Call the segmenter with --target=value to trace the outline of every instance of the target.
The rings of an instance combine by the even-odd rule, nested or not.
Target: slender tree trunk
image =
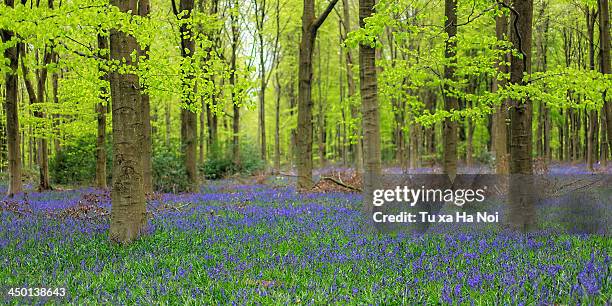
[[[58,87],[59,75],[55,71],[52,75],[52,91],[54,104],[59,105]],[[56,155],[60,153],[61,149],[60,138],[61,133],[58,127],[55,132],[54,145],[54,150]],[[60,124],[60,114],[56,114],[54,117],[54,127]],[[55,64],[59,60],[57,52],[55,53],[54,60]]]
[[[266,14],[266,0],[255,0],[257,35],[259,46],[259,75],[260,79],[259,98],[259,128],[260,150],[261,158],[265,163],[267,159],[266,129],[265,122],[265,91],[267,86],[265,61],[264,52],[264,25]]]
[[[0,173],[4,173],[7,169],[5,165],[5,161],[8,160],[8,148],[7,143],[6,126],[4,118],[5,118],[5,104],[3,99],[0,106]],[[0,88],[0,95],[4,96],[4,91],[3,93]]]
[[[607,129],[606,124],[607,124],[605,116],[606,116],[605,111],[601,111],[600,114],[600,129],[599,127],[601,143],[600,148],[601,146],[600,155],[600,159],[602,167],[606,167],[607,166],[608,154],[608,146],[606,141],[607,137],[606,132],[607,134]]]
[[[101,188],[107,188],[106,159],[106,113],[109,102],[106,84],[100,87],[100,102],[96,104],[97,122],[96,158],[96,187]],[[108,51],[109,45],[108,40],[108,36],[100,34],[97,35],[99,54],[104,59],[108,59]],[[109,80],[107,71],[103,71],[100,78],[103,82],[107,82]],[[99,70],[104,69],[103,65],[99,65]]]
[[[611,42],[610,37],[610,32],[609,9],[608,0],[598,0],[599,14],[600,38],[600,58],[601,62],[600,66],[602,74],[610,74],[612,73],[610,57],[610,46]],[[609,90],[606,90],[603,95],[604,105],[604,110],[606,114],[607,140],[608,144],[607,151],[612,150],[612,103],[606,102],[606,95],[610,95]]]
[[[317,136],[318,144],[319,166],[321,168],[326,166],[325,153],[326,130],[325,121],[325,115],[324,108],[325,100],[324,95],[322,89],[322,81],[321,54],[320,41],[317,45],[317,50],[318,76],[317,80],[318,92],[318,108],[317,121],[318,138]]]
[[[47,73],[47,65],[50,65],[52,53],[46,48],[45,49],[43,57],[42,68],[37,69],[35,74],[37,83],[36,92],[33,84],[29,78],[29,70],[25,64],[23,57],[21,60],[21,65],[24,77],[24,81],[29,99],[31,105],[44,102]],[[30,137],[30,143],[31,161],[35,148],[34,143],[37,142],[36,149],[36,158],[39,169],[39,183],[38,190],[43,191],[52,189],[50,183],[48,169],[48,151],[46,138],[44,136],[37,139]],[[40,120],[44,120],[44,113],[38,110],[33,112],[34,116]],[[25,54],[25,44],[19,44],[22,49],[23,54]]]
[[[598,125],[597,122],[597,110],[591,110],[585,113],[588,122],[587,141],[587,150],[586,154],[587,164],[587,170],[592,171],[594,170],[593,166],[597,151],[595,145],[597,142],[597,138],[596,129]],[[594,9],[592,11],[587,5],[585,8],[586,12],[587,34],[589,49],[589,69],[594,71],[596,69],[595,62],[595,52],[594,31],[597,13]]]
[[[171,143],[171,109],[170,104],[168,101],[165,105],[164,117],[165,129],[165,145],[169,147]]]
[[[143,126],[142,149],[143,185],[144,191],[147,195],[153,193],[153,180],[152,157],[152,133],[151,126],[150,103],[150,97],[148,91],[147,79],[145,79],[144,85],[141,91],[141,111]],[[150,0],[139,0],[138,6],[139,10],[138,14],[145,18],[149,18],[150,10]],[[140,55],[145,61],[149,62],[149,56],[150,46],[146,46],[141,50]]]
[[[201,166],[202,165],[204,164],[205,148],[205,143],[207,142],[206,137],[206,113],[204,105],[201,106],[203,106],[199,114],[196,115],[199,117],[199,133],[198,146],[199,144],[198,161]]]
[[[113,144],[113,168],[111,198],[112,202],[111,219],[109,234],[112,241],[124,244],[130,243],[142,235],[147,222],[142,173],[142,151],[141,144],[142,130],[141,100],[139,78],[137,74],[129,73],[120,73],[116,70],[110,73],[112,108]],[[138,46],[136,39],[132,36],[117,29],[110,29],[110,58],[115,61],[124,62],[127,67],[136,68],[136,64],[131,55],[137,52]],[[125,0],[111,0],[111,5],[115,5],[123,12],[137,13],[137,2]]]
[[[364,189],[366,202],[365,203],[364,211],[369,218],[373,210],[372,199],[373,192],[378,185],[382,173],[381,164],[381,152],[380,121],[378,97],[376,58],[376,49],[370,45],[361,43],[359,47],[360,81],[361,98],[363,119],[362,120],[362,126],[364,134]],[[374,14],[374,0],[359,0],[359,26],[365,28],[365,19]]]
[[[275,78],[276,82],[275,87],[276,93],[275,116],[275,146],[274,169],[277,174],[280,172],[280,110],[281,94],[281,90],[280,77],[278,71],[278,66],[275,73]]]
[[[240,131],[240,101],[238,101],[238,95],[236,85],[237,81],[236,77],[238,44],[240,36],[238,21],[239,13],[239,0],[233,0],[233,7],[236,12],[231,14],[231,25],[232,37],[231,48],[232,52],[230,62],[231,69],[230,76],[230,83],[232,90],[233,121],[232,126],[233,131],[232,146],[233,158],[235,164],[240,164],[240,141],[239,137]]]
[[[457,61],[455,57],[456,53],[457,17],[457,0],[445,0],[445,31],[448,36],[445,45],[445,57],[449,64],[444,66],[444,96],[445,110],[450,111],[458,110],[459,107],[457,98],[450,92],[454,85],[450,84],[454,81],[455,66]],[[457,172],[457,123],[449,118],[445,118],[444,123],[444,160],[443,167],[444,173],[448,175],[453,180]]]
[[[535,213],[533,199],[532,180],[533,168],[532,155],[532,105],[528,96],[521,100],[512,100],[510,109],[511,125],[510,164],[510,173],[514,175],[510,183],[509,198],[510,202],[509,220],[513,228],[525,231],[531,229],[535,223]],[[533,7],[533,0],[514,0],[512,4],[513,8],[511,23],[512,27],[510,37],[514,47],[522,56],[511,56],[510,83],[515,84],[525,85],[524,76],[531,72],[531,54]]]
[[[39,163],[39,185],[38,189],[41,191],[51,190],[52,188],[50,183],[49,170],[48,145],[48,140],[46,136],[39,138],[37,155]],[[38,74],[37,79],[37,95],[38,103],[43,103],[45,100],[46,84],[48,73],[47,67],[51,62],[53,53],[46,49],[44,52],[43,61],[43,65]],[[45,115],[41,110],[34,113],[39,118],[44,119]],[[50,46],[46,47],[50,49]]]
[[[358,122],[360,114],[359,109],[355,101],[356,95],[356,86],[352,71],[353,65],[353,56],[350,48],[345,48],[346,68],[347,86],[349,105],[351,116],[351,121],[356,123],[350,126],[353,127]],[[353,136],[356,139],[352,145],[353,159],[357,173],[363,173],[363,162],[362,139],[361,127],[358,125],[350,129]],[[349,0],[343,0],[343,16],[342,23],[344,27],[344,34],[342,40],[345,40],[348,33],[352,31],[350,14]]]
[[[315,9],[314,0],[304,0],[302,20],[302,34],[300,46],[299,62],[298,115],[297,140],[297,166],[298,178],[297,187],[301,189],[309,189],[313,186],[312,177],[313,162],[312,153],[313,134],[312,113],[313,104],[311,95],[312,89],[312,63],[314,44],[318,29],[325,20],[338,0],[331,0],[325,11],[317,18],[315,18]]]
[[[197,151],[197,117],[195,113],[190,110],[185,108],[181,108],[181,131],[182,153],[187,174],[188,183],[190,191],[194,191],[197,186],[196,151]],[[181,0],[179,6],[179,13],[183,12],[180,18],[185,22],[180,25],[181,43],[181,55],[186,63],[190,63],[195,50],[195,44],[192,26],[188,22],[191,18],[194,7],[194,0]],[[185,105],[192,105],[194,103],[194,95],[193,74],[189,69],[187,64],[182,67],[184,76],[182,98]]]
[[[5,73],[5,95],[7,136],[8,154],[9,182],[7,193],[10,197],[22,191],[22,160],[20,148],[19,118],[18,113],[18,78],[19,48],[15,46],[4,49],[4,58],[9,60],[9,68]],[[3,42],[5,43],[13,39],[14,33],[7,30],[1,30],[0,32]],[[9,7],[14,7],[14,0],[4,0],[4,4]]]

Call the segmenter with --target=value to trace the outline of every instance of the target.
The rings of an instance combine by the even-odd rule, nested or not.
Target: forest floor
[[[108,240],[110,201],[109,192],[90,188],[39,193],[33,192],[0,202],[0,287],[4,292],[9,287],[67,288],[64,298],[41,299],[7,298],[3,292],[0,302],[11,304],[50,302],[133,304],[305,304],[411,304],[466,303],[535,304],[605,304],[612,300],[611,241],[607,236],[554,234],[541,232],[519,235],[492,231],[427,234],[421,236],[405,234],[383,234],[368,230],[359,212],[362,195],[349,192],[296,192],[290,176],[271,177],[209,182],[196,194],[156,194],[148,199],[147,208],[151,215],[148,234],[128,247],[113,246]]]

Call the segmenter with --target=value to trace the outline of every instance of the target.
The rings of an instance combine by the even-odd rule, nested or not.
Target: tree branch
[[[178,16],[178,10],[176,5],[176,1],[175,0],[171,0],[171,5],[173,12],[175,16]]]
[[[338,185],[351,190],[360,192],[363,190],[361,189],[344,183],[332,177],[329,177],[325,176],[327,177],[322,177],[321,180],[325,180],[330,181]]]
[[[315,21],[312,25],[311,29],[311,33],[316,33],[318,29],[323,23],[331,12],[335,6],[335,4],[339,1],[337,0],[331,0],[326,8],[322,13]]]

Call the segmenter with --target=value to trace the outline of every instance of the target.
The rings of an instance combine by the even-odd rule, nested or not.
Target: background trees
[[[71,156],[85,156],[94,163],[77,177],[103,188],[113,176],[108,165],[115,163],[112,143],[117,141],[111,122],[116,121],[108,74],[114,70],[107,44],[110,28],[125,29],[138,45],[129,58],[135,66],[120,73],[136,76],[142,124],[141,149],[144,191],[194,189],[198,180],[240,172],[251,173],[268,169],[268,152],[274,152],[274,169],[289,175],[296,166],[299,187],[311,187],[314,165],[347,165],[360,172],[365,158],[369,174],[378,172],[378,162],[406,170],[427,166],[447,173],[475,171],[471,166],[486,166],[500,173],[544,171],[549,163],[570,162],[598,172],[610,157],[610,105],[609,2],[534,0],[532,21],[513,15],[513,2],[380,0],[376,5],[351,0],[331,1],[272,0],[243,1],[225,0],[169,3],[151,0],[150,7],[142,0],[138,12],[126,14],[103,0],[90,1],[78,0],[16,3],[6,0],[0,8],[2,36],[2,111],[0,115],[0,170],[10,174],[9,194],[20,193],[22,179],[35,181],[42,189],[74,179],[65,174],[81,168]],[[535,29],[533,39],[522,37],[519,49],[515,26],[522,30],[529,26]],[[379,136],[373,131],[379,117]],[[372,11],[359,11],[362,4]],[[533,48],[532,56],[522,55]],[[377,105],[378,115],[370,111]]]

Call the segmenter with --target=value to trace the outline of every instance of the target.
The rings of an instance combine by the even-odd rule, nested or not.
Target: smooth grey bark
[[[372,46],[360,42],[359,49],[360,79],[360,85],[362,109],[362,126],[364,134],[363,146],[364,162],[364,183],[365,201],[364,213],[368,218],[373,211],[373,206],[371,201],[374,189],[377,187],[382,173],[381,162],[380,116],[379,114],[377,70],[376,65],[376,49]],[[365,27],[365,19],[373,15],[375,0],[359,0],[359,24],[361,28]]]
[[[509,188],[509,198],[510,206],[508,218],[509,224],[513,229],[524,231],[532,229],[535,224],[535,215],[533,185],[532,137],[532,104],[528,96],[521,100],[512,100],[510,109],[511,127],[510,160],[510,173],[512,177]],[[525,85],[524,76],[531,72],[531,54],[533,7],[533,0],[514,0],[511,5],[512,14],[510,36],[513,46],[522,56],[511,56],[510,83],[514,84]]]
[[[112,105],[113,146],[113,168],[111,198],[112,203],[109,236],[112,241],[123,244],[130,243],[143,234],[147,221],[142,172],[142,152],[141,143],[142,131],[141,100],[139,76],[133,72],[121,73],[115,70],[109,73],[110,81]],[[135,38],[120,29],[110,29],[110,58],[114,61],[123,62],[129,69],[136,69],[137,62],[133,60],[131,55],[138,51],[138,44]],[[121,12],[131,12],[137,14],[137,1],[125,0],[111,0],[111,5],[118,7]]]

